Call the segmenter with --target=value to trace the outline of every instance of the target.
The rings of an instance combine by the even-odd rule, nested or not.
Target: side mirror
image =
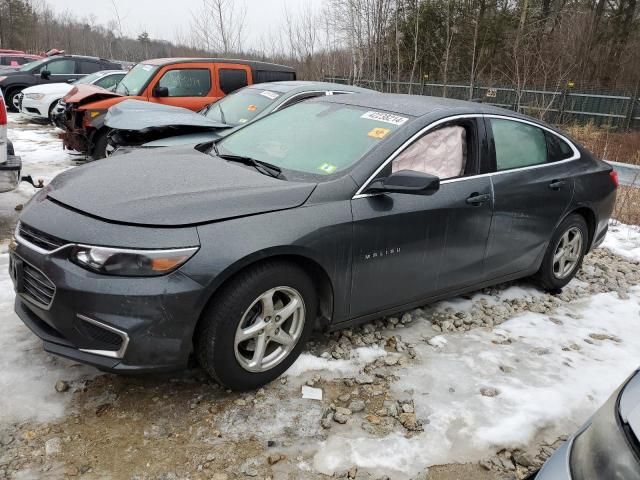
[[[438,191],[440,186],[440,179],[434,175],[408,170],[402,170],[393,173],[388,177],[376,180],[370,184],[365,193],[400,193],[418,195],[431,195]]]
[[[169,95],[169,91],[168,87],[156,86],[153,91],[153,96],[156,97],[168,97]]]
[[[50,79],[51,75],[51,73],[50,71],[45,69],[40,72],[41,78],[46,80]]]

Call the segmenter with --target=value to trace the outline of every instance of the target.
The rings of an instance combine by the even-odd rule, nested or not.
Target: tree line
[[[144,31],[135,38],[125,36],[115,1],[112,18],[104,24],[97,23],[95,18],[80,18],[67,12],[55,12],[45,1],[0,0],[0,48],[14,48],[37,52],[56,47],[70,52],[131,61],[163,56],[212,55],[261,59],[296,66],[302,78],[317,79],[327,76],[343,76],[355,81],[361,80],[453,83],[462,81],[466,85],[509,85],[521,89],[527,86],[546,88],[564,88],[568,83],[612,89],[637,85],[640,79],[640,10],[637,0],[326,0],[320,11],[305,7],[293,11],[283,10],[279,24],[273,26],[259,41],[260,48],[248,45],[246,23],[247,5],[239,0],[204,0],[184,29],[188,34],[176,33],[174,41],[153,39]]]

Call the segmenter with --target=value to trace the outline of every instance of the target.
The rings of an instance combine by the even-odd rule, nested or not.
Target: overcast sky
[[[193,12],[197,12],[202,4],[202,0],[115,0],[123,23],[124,33],[129,36],[136,36],[143,31],[147,31],[152,38],[160,39],[173,40],[177,31],[187,35]],[[301,8],[307,3],[318,9],[323,4],[324,0],[245,0],[248,8],[247,19],[247,46],[252,47],[256,46],[263,34],[268,33],[273,26],[279,24],[282,13],[285,6],[291,11]],[[81,18],[91,15],[95,15],[98,23],[106,24],[110,20],[114,18],[114,13],[112,0],[48,0],[49,5],[56,11],[60,12],[68,10],[74,13]]]

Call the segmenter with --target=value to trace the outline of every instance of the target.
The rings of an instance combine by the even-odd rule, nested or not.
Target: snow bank
[[[338,360],[320,357],[307,353],[303,353],[298,359],[287,371],[285,375],[296,377],[301,376],[305,373],[315,371],[319,371],[328,372],[345,376],[355,376],[367,364],[372,362],[381,357],[386,356],[386,351],[379,347],[364,347],[351,350],[351,356],[349,360]]]

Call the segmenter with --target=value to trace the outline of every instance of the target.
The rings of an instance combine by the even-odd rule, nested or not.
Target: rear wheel
[[[317,308],[317,299],[313,282],[303,270],[294,264],[283,262],[269,262],[255,267],[239,275],[218,293],[203,317],[195,338],[195,347],[199,363],[215,380],[230,389],[243,391],[257,388],[275,379],[289,368],[300,354],[311,332]]]
[[[551,240],[539,271],[536,276],[542,287],[548,290],[558,290],[564,287],[574,278],[582,263],[588,245],[588,228],[585,220],[581,215],[573,214],[563,220],[554,233]]]

